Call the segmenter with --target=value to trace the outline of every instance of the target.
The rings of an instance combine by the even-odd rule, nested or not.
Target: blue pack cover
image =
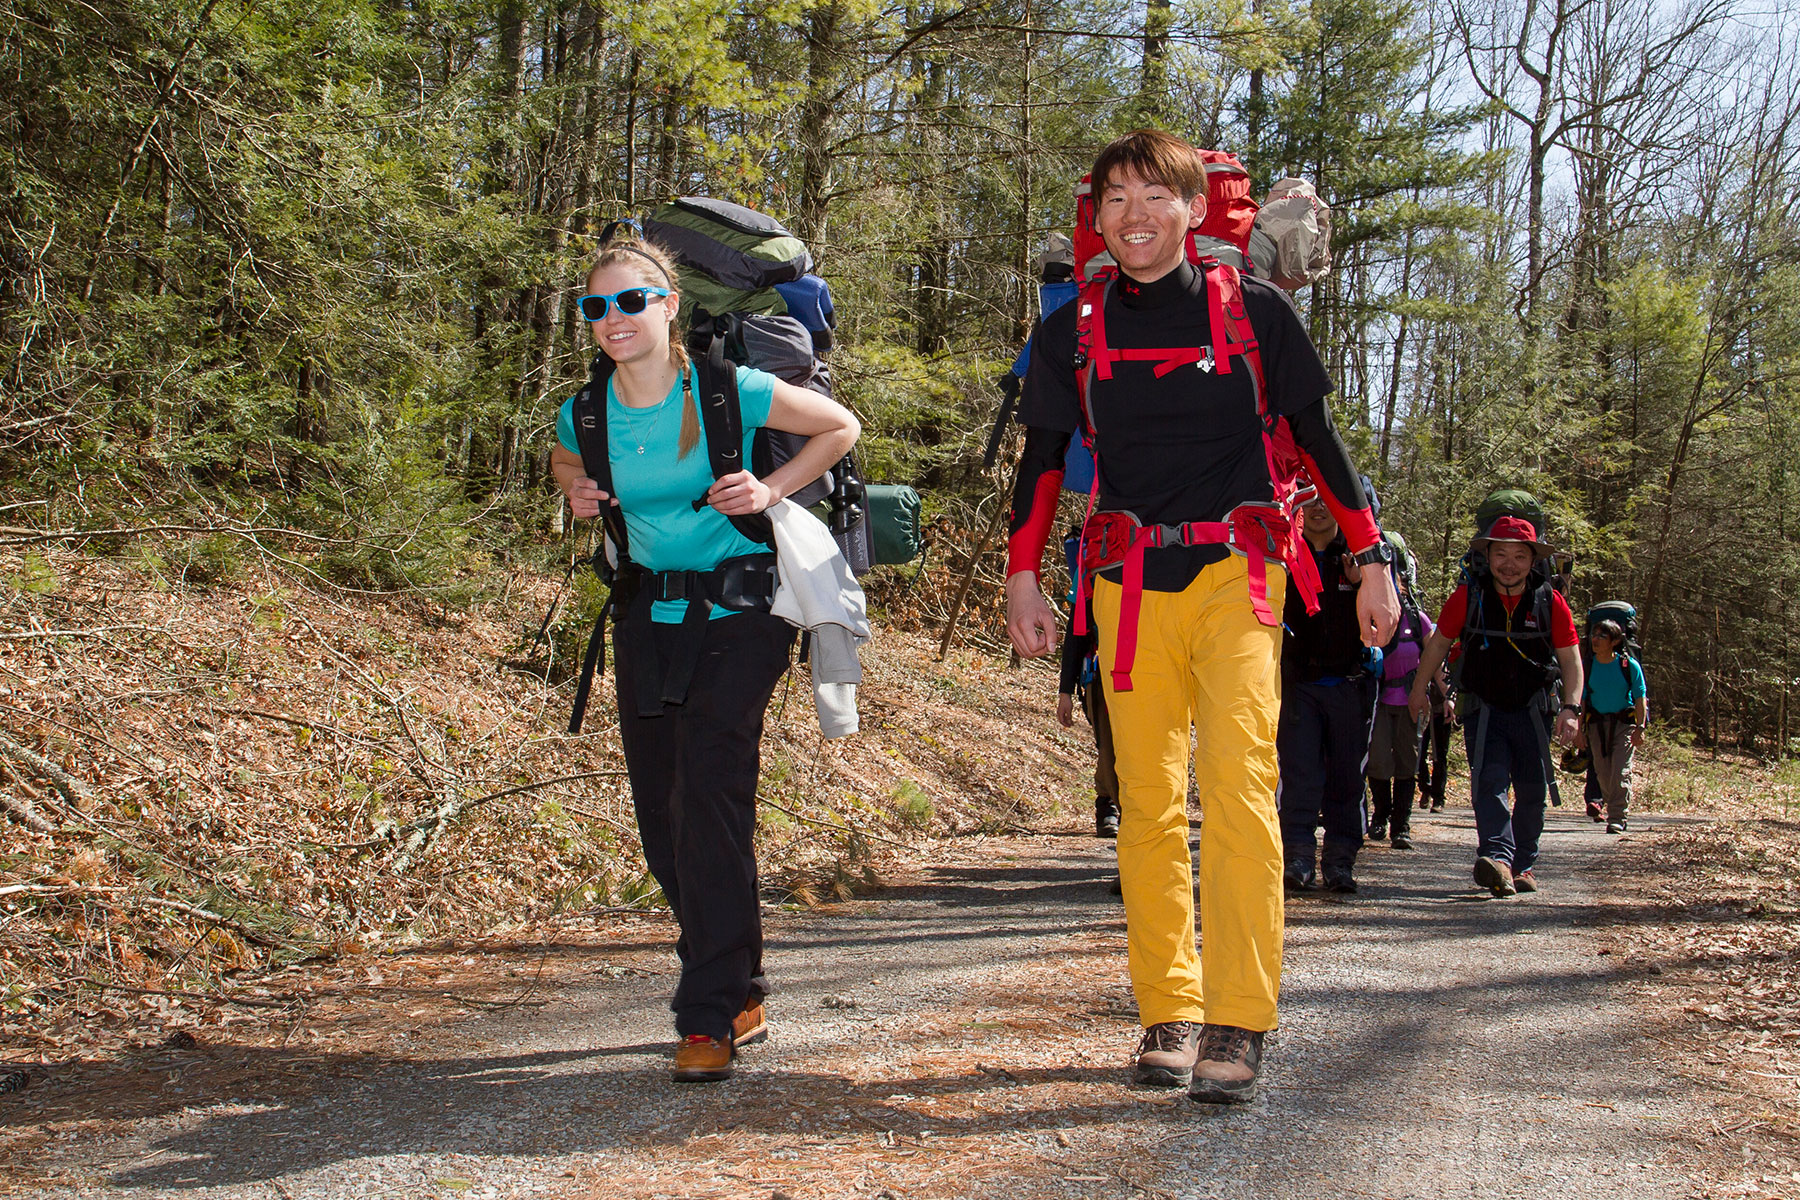
[[[1094,480],[1094,461],[1080,435],[1075,435],[1065,456],[1063,489],[1084,495],[1091,493]],[[1074,280],[1040,285],[1040,313],[1045,316],[1075,299],[1079,292],[1079,286]],[[1028,340],[1011,369],[1012,373],[1022,379],[1028,370],[1032,340]]]
[[[797,319],[811,332],[821,332],[835,328],[835,312],[828,285],[824,279],[816,275],[807,274],[794,281],[773,285],[785,302],[790,315]]]

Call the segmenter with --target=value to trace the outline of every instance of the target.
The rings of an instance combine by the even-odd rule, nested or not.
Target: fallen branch
[[[109,632],[124,630],[146,632],[172,638],[175,636],[167,630],[153,626],[136,624],[101,626],[85,629],[60,630],[49,629],[0,634],[0,641],[23,640],[42,638],[99,638]]]
[[[43,895],[74,894],[112,894],[125,890],[121,887],[98,887],[67,884],[33,884],[27,883],[0,886],[0,897],[18,894]]]
[[[269,948],[280,948],[290,944],[285,941],[271,938],[252,929],[241,922],[193,905],[154,897],[120,896],[125,903],[143,905],[178,912],[202,920],[228,927],[238,932],[254,944]]]
[[[29,798],[21,794],[16,795],[8,791],[0,791],[0,807],[13,815],[29,828],[37,832],[55,834],[58,830],[58,826],[37,813]],[[0,895],[6,894],[4,889],[0,889]]]
[[[473,798],[455,798],[447,801],[431,814],[394,830],[391,836],[396,839],[405,834],[407,842],[393,863],[392,871],[402,874],[411,864],[415,855],[428,846],[432,838],[448,824],[474,808],[492,801],[558,784],[626,774],[625,769],[612,769],[557,777],[516,786]]]
[[[759,793],[757,799],[762,803],[795,819],[818,827],[853,836],[872,839],[903,848],[912,849],[910,844],[875,833],[863,831],[851,826],[846,821],[835,824],[807,816],[775,803]]]
[[[85,785],[44,756],[19,744],[0,734],[0,753],[21,763],[48,779],[72,806],[78,809],[90,799]]]
[[[252,1007],[275,1008],[287,1008],[308,1002],[310,998],[303,996],[291,996],[284,998],[272,998],[249,997],[232,994],[220,994],[175,990],[149,989],[88,979],[82,979],[81,983],[98,989],[122,992],[135,995],[162,996]]]

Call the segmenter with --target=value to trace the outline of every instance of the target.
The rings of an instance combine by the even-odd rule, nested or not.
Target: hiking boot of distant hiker
[[[1597,823],[1604,820],[1603,810],[1600,804],[1594,801],[1588,801],[1586,804],[1586,813],[1590,820]]]
[[[1254,1098],[1262,1056],[1264,1033],[1232,1026],[1208,1024],[1204,1026],[1200,1052],[1189,1089],[1190,1099],[1202,1103],[1247,1103]]]
[[[696,1034],[685,1036],[677,1046],[672,1078],[676,1082],[709,1082],[727,1080],[733,1073],[734,1047],[731,1040]]]
[[[1308,891],[1314,886],[1316,877],[1316,868],[1312,860],[1295,857],[1288,860],[1284,869],[1283,880],[1284,889],[1291,893]]]
[[[764,1008],[761,998],[752,998],[747,1000],[744,1008],[733,1021],[732,1042],[735,1047],[762,1042],[768,1038],[768,1027]]]
[[[1500,898],[1513,896],[1516,892],[1510,865],[1494,858],[1484,856],[1478,858],[1474,867],[1474,878],[1476,883],[1489,889],[1493,896]]]
[[[1527,870],[1515,873],[1511,878],[1516,892],[1521,893],[1534,893],[1538,891],[1539,887],[1532,870]]]
[[[1415,783],[1411,777],[1393,781],[1393,801],[1391,818],[1388,832],[1394,849],[1411,849],[1409,834]]]
[[[1621,834],[1626,832],[1627,827],[1625,819],[1621,818],[1617,820],[1609,822],[1606,827],[1607,834]]]
[[[1138,1084],[1162,1087],[1185,1087],[1191,1082],[1200,1041],[1200,1026],[1190,1021],[1174,1021],[1154,1024],[1145,1029],[1135,1056],[1135,1080]]]
[[[1431,813],[1442,813],[1445,809],[1445,801],[1441,795],[1437,795],[1432,798],[1430,809]]]
[[[1095,797],[1095,836],[1101,838],[1116,838],[1119,830],[1120,810],[1116,801],[1106,797]]]
[[[1398,819],[1398,814],[1395,810],[1395,795],[1392,780],[1371,777],[1365,780],[1369,795],[1367,831],[1368,839],[1374,841],[1385,840],[1390,818]]]
[[[1323,888],[1330,892],[1340,894],[1354,894],[1358,892],[1358,886],[1353,876],[1352,864],[1345,862],[1328,862],[1323,867],[1321,881]]]

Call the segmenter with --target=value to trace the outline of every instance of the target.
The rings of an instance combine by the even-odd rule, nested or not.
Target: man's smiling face
[[[1142,283],[1150,283],[1177,268],[1186,257],[1186,240],[1189,229],[1198,227],[1207,209],[1203,191],[1190,199],[1183,198],[1176,189],[1126,171],[1110,177],[1097,202],[1096,224],[1109,252],[1125,274]]]

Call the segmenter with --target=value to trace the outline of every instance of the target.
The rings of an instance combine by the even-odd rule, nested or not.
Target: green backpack
[[[650,210],[642,224],[646,236],[670,250],[681,264],[680,287],[685,305],[715,314],[734,313],[788,315],[788,303],[776,285],[798,281],[812,270],[812,260],[806,245],[769,216],[730,202],[700,197],[683,197]]]
[[[1510,516],[1529,521],[1540,540],[1545,537],[1547,530],[1545,515],[1541,505],[1534,495],[1522,489],[1499,489],[1489,494],[1476,509],[1476,537],[1485,536],[1500,517]]]

